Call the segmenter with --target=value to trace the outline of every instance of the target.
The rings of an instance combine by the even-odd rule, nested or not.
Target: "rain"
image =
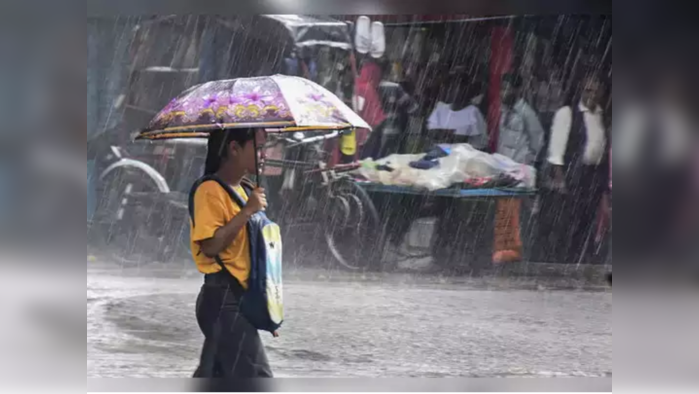
[[[253,16],[177,16],[88,18],[87,374],[89,378],[190,378],[197,368],[204,340],[194,313],[203,278],[193,260],[190,242],[189,196],[192,185],[203,175],[207,153],[206,138],[134,141],[181,93],[206,82],[284,74],[305,78],[358,114],[373,130],[312,130],[268,133],[257,181],[265,188],[269,205],[266,215],[280,226],[283,243],[284,322],[277,337],[260,332],[274,377],[424,377],[507,378],[612,377],[611,208],[611,16],[472,17],[372,16],[257,15]],[[562,149],[558,145],[562,108],[568,108],[568,122],[588,125],[588,117],[568,100],[586,95],[593,80],[599,85],[597,134],[598,152],[585,151],[584,177],[555,161],[556,153],[569,160],[573,140],[584,147],[587,141],[567,128]],[[381,74],[377,85],[361,77],[371,66]],[[520,92],[510,102],[501,96],[507,85]],[[440,119],[438,107],[450,116]]]

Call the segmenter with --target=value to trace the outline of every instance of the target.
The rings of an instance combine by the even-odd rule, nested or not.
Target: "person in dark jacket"
[[[373,131],[369,134],[362,150],[362,157],[378,159],[393,154],[404,153],[406,142],[409,117],[419,109],[418,103],[404,89],[400,84],[386,79],[388,65],[384,63],[368,62],[364,64],[356,87],[355,108],[365,121],[374,127]]]
[[[604,90],[601,79],[597,76],[592,74],[583,78],[578,90],[568,105],[560,109],[554,117],[549,148],[548,163],[551,168],[551,188],[558,193],[560,205],[554,210],[561,221],[553,230],[557,233],[558,245],[563,248],[558,257],[569,263],[579,263],[586,259],[586,255],[595,233],[595,223],[601,202],[608,189],[609,179],[609,157],[608,136],[602,107]]]

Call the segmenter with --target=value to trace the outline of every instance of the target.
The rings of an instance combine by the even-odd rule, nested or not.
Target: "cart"
[[[491,265],[492,259],[492,247],[493,221],[496,200],[505,198],[528,200],[537,194],[535,190],[511,188],[468,189],[452,188],[431,192],[407,186],[396,186],[365,182],[358,180],[354,184],[370,197],[382,225],[374,247],[381,252],[376,265],[384,270],[394,269],[395,261],[391,261],[389,254],[397,255],[401,258],[415,258],[431,256],[437,264],[445,268],[466,267],[473,272]],[[425,221],[425,218],[437,216],[451,219],[444,222]],[[349,268],[365,268],[359,266]],[[404,246],[398,249],[399,244]]]

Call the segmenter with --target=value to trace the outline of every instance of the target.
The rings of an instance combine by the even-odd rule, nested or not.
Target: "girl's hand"
[[[265,211],[268,205],[267,198],[265,193],[265,189],[261,188],[256,188],[249,197],[246,207],[253,214],[261,211]]]

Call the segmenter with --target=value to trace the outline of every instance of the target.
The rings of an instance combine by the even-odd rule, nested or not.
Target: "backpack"
[[[283,321],[282,272],[282,248],[281,235],[279,226],[268,219],[264,212],[258,212],[251,217],[246,227],[250,244],[250,260],[251,264],[247,290],[241,292],[239,296],[240,310],[243,315],[256,329],[273,333],[280,327]],[[194,227],[194,198],[196,190],[205,182],[214,181],[224,188],[234,202],[242,208],[246,205],[244,201],[233,188],[214,175],[208,175],[198,180],[192,188],[189,197],[189,209],[190,217]],[[238,280],[228,271],[220,257],[216,256],[215,260],[231,277],[234,285],[239,284]],[[248,182],[243,182],[242,186],[249,197],[252,191],[252,185]]]

